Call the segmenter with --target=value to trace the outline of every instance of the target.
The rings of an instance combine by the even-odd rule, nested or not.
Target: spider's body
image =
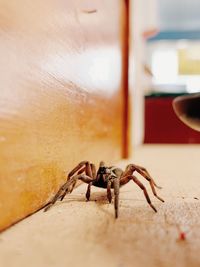
[[[123,171],[113,166],[111,167],[99,167],[99,169],[97,173],[97,177],[96,178],[92,183],[93,186],[106,189],[108,186],[108,182],[113,180],[114,179],[118,177],[118,170],[122,171],[121,172],[120,175]],[[113,188],[113,184],[111,181],[111,188]]]
[[[156,192],[155,187],[160,188],[156,184],[153,179],[145,168],[132,164],[127,165],[125,171],[117,167],[113,166],[105,166],[105,162],[100,162],[100,164],[97,173],[96,170],[95,165],[87,161],[82,161],[68,174],[68,178],[66,182],[60,188],[56,194],[44,210],[46,211],[59,199],[62,201],[66,194],[72,192],[78,180],[82,180],[84,182],[88,184],[86,195],[86,199],[89,201],[90,198],[91,186],[107,189],[107,197],[109,202],[111,203],[112,197],[111,189],[114,189],[114,197],[115,215],[116,219],[118,217],[119,201],[119,188],[127,183],[132,179],[143,191],[145,196],[148,203],[155,212],[157,211],[151,202],[145,186],[132,174],[136,171],[141,175],[147,180],[149,181],[152,191],[155,197],[164,202],[164,200],[158,196]]]

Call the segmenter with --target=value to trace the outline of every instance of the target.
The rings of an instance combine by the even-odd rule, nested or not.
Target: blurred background
[[[131,29],[133,38],[131,46],[131,66],[130,71],[136,74],[130,82],[134,88],[133,92],[134,96],[133,115],[133,141],[135,145],[143,143],[200,143],[200,138],[198,133],[188,128],[177,119],[172,109],[172,100],[177,96],[186,94],[195,93],[200,91],[200,15],[199,17],[200,4],[200,0],[150,0],[148,1],[143,0],[139,1],[133,1],[132,6]]]

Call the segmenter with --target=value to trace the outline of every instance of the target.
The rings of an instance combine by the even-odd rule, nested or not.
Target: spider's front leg
[[[119,197],[120,179],[120,174],[119,176],[116,172],[117,172],[115,167],[115,171],[114,173],[112,169],[108,168],[107,168],[106,172],[106,176],[105,179],[107,182],[107,197],[110,204],[112,200],[112,197],[111,188],[115,189],[114,190],[114,202],[115,214],[115,218],[118,218],[119,210]]]
[[[68,175],[67,181],[61,186],[56,194],[48,204],[44,210],[45,211],[47,211],[51,206],[55,204],[56,201],[60,199],[62,201],[65,196],[69,191],[70,194],[73,190],[78,180],[81,180],[86,183],[90,184],[93,180],[94,165],[92,168],[92,165],[94,164],[91,164],[87,161],[83,161],[79,163]],[[82,173],[85,172],[85,174]],[[74,174],[77,173],[76,175]]]
[[[93,164],[91,164],[87,161],[83,161],[79,163],[68,175],[67,181],[70,181],[75,173],[77,172],[78,175],[83,173],[84,171],[86,175],[90,177],[93,177],[93,174],[95,170],[95,165]],[[69,191],[70,194],[73,190],[76,184],[77,180],[75,179],[70,187],[71,188],[67,188],[60,198],[61,202],[63,200],[65,196]],[[90,192],[90,184],[89,182],[88,189],[86,195],[86,199]]]
[[[90,164],[91,170],[93,181],[91,181],[88,185],[86,195],[87,202],[88,201],[90,200],[91,189],[92,183],[95,179],[96,177],[96,169],[94,164]]]
[[[117,178],[115,178],[113,182],[114,192],[114,202],[115,214],[115,218],[118,218],[119,212],[119,196],[120,180],[118,176]]]
[[[75,174],[75,173],[80,174],[84,172],[85,170],[86,175],[90,176],[91,178],[92,176],[92,172],[91,165],[89,161],[83,161],[81,162],[74,168],[73,169],[68,175],[67,181],[68,180]]]
[[[107,184],[107,198],[110,204],[112,202],[112,198],[111,187],[112,184],[111,181],[108,181]]]

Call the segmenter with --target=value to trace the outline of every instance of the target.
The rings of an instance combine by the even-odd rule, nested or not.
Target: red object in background
[[[200,133],[188,127],[181,122],[176,115],[173,109],[172,104],[174,97],[145,97],[145,132],[144,143],[180,143],[178,144],[185,143],[200,143]]]

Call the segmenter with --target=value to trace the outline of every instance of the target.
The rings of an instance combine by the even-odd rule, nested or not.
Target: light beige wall
[[[131,0],[130,5],[130,60],[129,79],[131,91],[132,111],[132,145],[139,145],[143,142],[144,130],[144,95],[147,84],[144,70],[145,58],[145,47],[146,43],[144,35],[148,35],[157,30],[157,0],[148,0],[150,1],[142,0]]]

